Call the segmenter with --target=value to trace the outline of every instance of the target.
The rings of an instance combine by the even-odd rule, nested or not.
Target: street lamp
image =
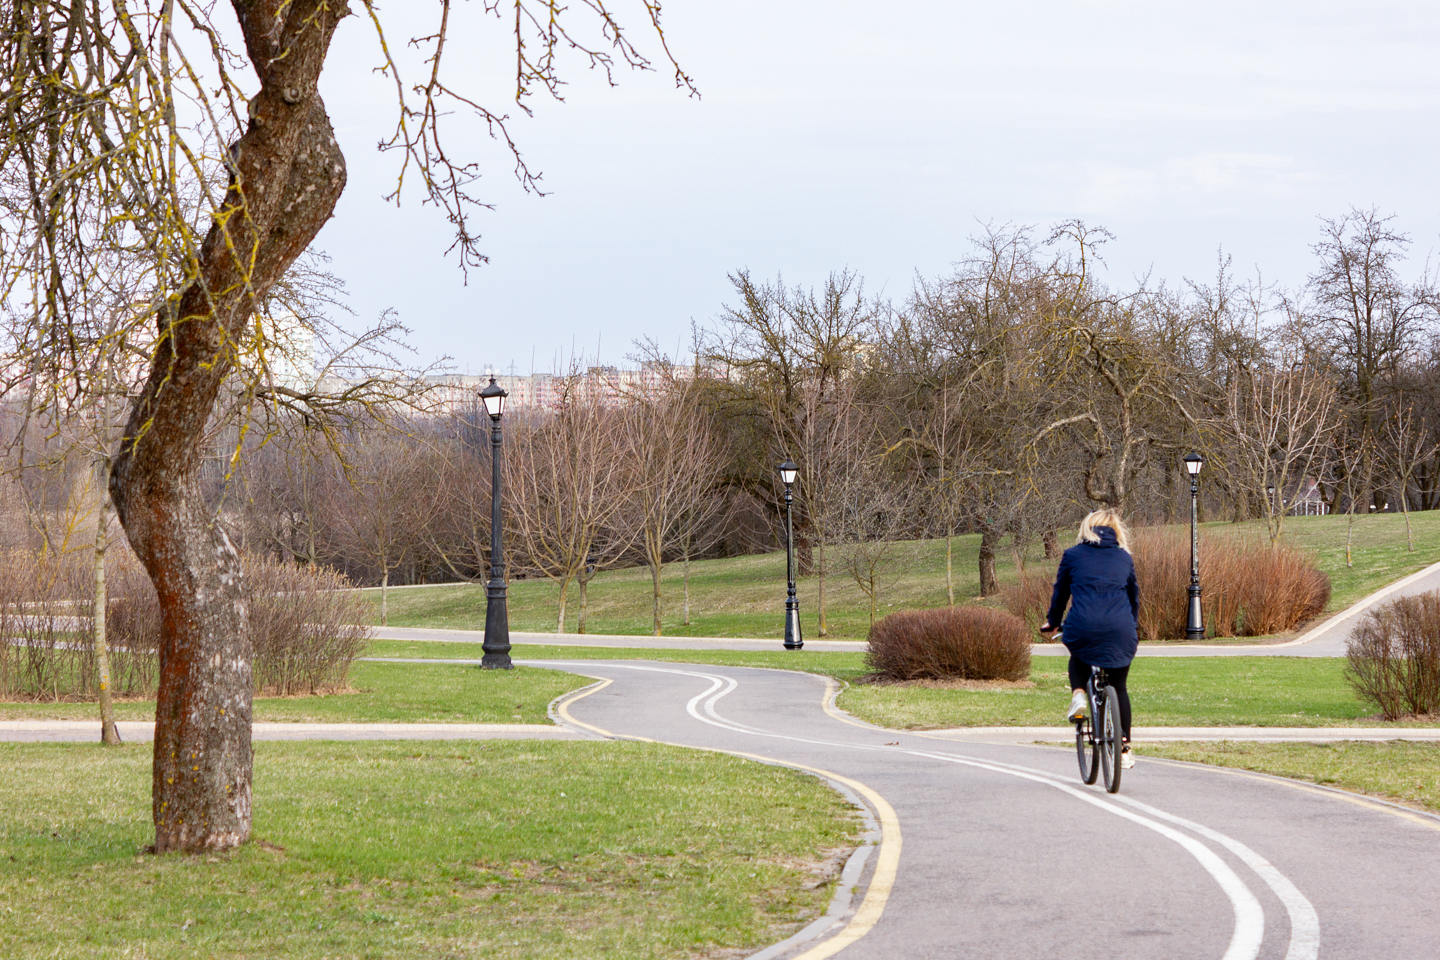
[[[511,663],[504,561],[501,531],[502,518],[501,507],[502,482],[501,461],[501,420],[508,392],[498,386],[492,375],[489,384],[479,392],[479,398],[492,422],[491,443],[492,462],[491,537],[490,579],[487,585],[486,618],[482,646],[483,654],[481,666],[486,669],[512,669]]]
[[[1275,487],[1273,483],[1266,485],[1267,503],[1267,514],[1275,512]]]
[[[798,466],[788,458],[776,468],[785,487],[787,571],[787,583],[786,614],[783,647],[788,650],[800,650],[803,646],[799,616],[799,606],[796,591],[794,569],[792,509],[793,500],[792,487],[798,476]]]
[[[1198,478],[1203,462],[1199,455],[1191,453],[1182,458],[1190,478],[1191,506],[1191,574],[1188,592],[1188,606],[1186,636],[1186,640],[1200,640],[1204,638],[1204,630],[1201,607],[1201,592],[1198,569]]]

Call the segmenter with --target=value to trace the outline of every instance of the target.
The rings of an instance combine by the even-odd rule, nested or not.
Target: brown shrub
[[[349,667],[371,633],[371,627],[361,625],[368,614],[367,606],[342,574],[329,569],[248,557],[245,564],[245,584],[249,595],[251,632],[254,644],[254,676],[257,692],[285,695],[343,688]]]
[[[88,679],[83,670],[86,654],[74,631],[75,597],[85,583],[84,570],[73,557],[18,549],[0,553],[0,695],[29,697],[52,700],[73,696],[78,679],[83,685]]]
[[[1212,535],[1201,540],[1199,558],[1202,589],[1202,607],[1207,633],[1218,636],[1258,636],[1286,631],[1323,612],[1331,594],[1328,577],[1316,568],[1308,556],[1292,548],[1259,541]],[[1139,637],[1147,641],[1181,639],[1185,637],[1190,573],[1190,540],[1183,531],[1138,530],[1132,536],[1131,546],[1140,592]],[[1051,582],[1026,576],[1001,592],[1007,610],[1038,625],[1049,603]]]
[[[1030,628],[1037,629],[1042,622],[1050,601],[1053,588],[1053,579],[1031,573],[1023,573],[1017,581],[1001,588],[1001,601],[1007,611],[1013,615],[1022,618]]]
[[[1321,613],[1330,597],[1330,582],[1308,556],[1292,548],[1263,541],[1211,536],[1201,540],[1199,557],[1203,612],[1207,633],[1217,636],[1257,636],[1285,631]],[[1141,640],[1181,639],[1185,635],[1190,574],[1190,541],[1185,533],[1172,531],[1139,531],[1131,540],[1141,598],[1139,623]]]
[[[1017,680],[1027,678],[1030,670],[1030,632],[1022,618],[1002,611],[978,607],[949,607],[924,610],[901,611],[882,618],[869,631],[866,665],[878,676],[894,680],[936,679]]]
[[[1429,593],[1399,598],[1368,612],[1354,631],[1347,644],[1348,665],[1345,676],[1360,698],[1375,705],[1385,720],[1394,720],[1410,715],[1432,715],[1440,712],[1440,590]]]
[[[351,663],[370,634],[365,604],[343,576],[331,570],[245,557],[244,587],[250,611],[256,693],[284,695],[343,688]],[[92,698],[95,694],[96,669],[89,616],[94,586],[88,554],[81,552],[52,562],[27,551],[0,553],[0,679],[0,697],[30,699]],[[106,639],[111,661],[112,691],[118,696],[152,696],[157,689],[160,616],[153,586],[134,554],[124,548],[107,551]]]

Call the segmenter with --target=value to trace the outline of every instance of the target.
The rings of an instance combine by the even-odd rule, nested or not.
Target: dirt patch
[[[920,679],[908,681],[896,681],[872,676],[859,678],[858,682],[880,686],[912,687],[916,688],[971,691],[1004,691],[1033,689],[1036,685],[1034,681],[1029,679],[1012,681],[1004,680],[930,679]]]

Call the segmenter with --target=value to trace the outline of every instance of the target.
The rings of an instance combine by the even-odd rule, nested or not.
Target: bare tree
[[[1408,405],[1395,409],[1383,418],[1382,441],[1383,457],[1397,484],[1397,493],[1406,524],[1407,540],[1407,551],[1414,552],[1415,547],[1409,509],[1409,492],[1412,480],[1418,468],[1440,452],[1440,440],[1427,429],[1428,425],[1417,416],[1413,406]]]
[[[330,218],[345,183],[345,163],[317,88],[335,30],[350,11],[344,2],[232,0],[242,50],[233,48],[215,5],[184,0],[127,3],[38,0],[8,4],[0,21],[0,54],[8,84],[0,92],[0,175],[23,186],[21,202],[4,206],[0,242],[0,289],[23,292],[31,328],[55,368],[69,363],[66,329],[98,270],[92,251],[128,246],[150,257],[154,273],[146,308],[135,313],[136,328],[151,331],[150,374],[126,425],[111,471],[111,494],[127,536],[153,581],[164,614],[152,788],[156,851],[232,848],[249,838],[251,819],[251,661],[238,551],[201,496],[199,472],[205,429],[238,356],[264,351],[263,337],[250,322],[267,294]],[[406,171],[449,216],[462,264],[483,261],[469,218],[476,167],[451,160],[438,126],[458,105],[513,149],[505,118],[450,87],[444,70],[452,8],[443,3],[436,27],[417,40],[427,80],[407,85],[381,33],[383,70],[395,83],[400,122],[387,145],[404,153]],[[585,4],[600,37],[588,44],[576,21],[582,14],[521,0],[512,8],[517,68],[511,94],[522,107],[536,91],[558,97],[557,51],[568,48],[608,75],[616,63],[649,66],[602,0]],[[646,17],[661,39],[658,4],[645,0]],[[383,14],[367,0],[364,12],[378,30]],[[527,186],[535,180],[516,153],[517,171]],[[231,71],[239,63],[253,68],[253,78]]]
[[[1224,424],[1230,450],[1231,469],[1244,479],[1249,491],[1272,489],[1286,491],[1294,483],[1312,474],[1338,427],[1335,390],[1322,371],[1301,359],[1287,364],[1282,358],[1280,366],[1262,366],[1235,372],[1225,393]],[[1274,497],[1266,495],[1264,512],[1271,543],[1280,538],[1285,511],[1278,509]]]
[[[652,579],[652,631],[656,637],[662,633],[662,571],[667,558],[678,553],[687,557],[697,529],[708,524],[724,503],[714,494],[720,471],[721,452],[686,383],[673,380],[631,399],[625,411],[626,462],[633,473],[630,497],[636,505],[642,551]]]
[[[539,571],[558,586],[557,632],[564,632],[569,588],[573,582],[580,587],[580,610],[576,630],[584,633],[587,608],[586,586],[597,569],[626,551],[634,538],[618,528],[627,504],[627,477],[631,474],[617,451],[624,450],[618,411],[605,406],[598,395],[585,389],[583,379],[570,377],[557,410],[537,413],[526,425],[513,430],[512,452],[506,461],[506,485],[513,495],[507,499],[513,509],[516,533],[524,545],[527,565]]]

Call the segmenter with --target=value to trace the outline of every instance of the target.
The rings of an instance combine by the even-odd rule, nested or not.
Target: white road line
[[[1264,908],[1242,879],[1209,846],[1159,821],[1174,823],[1226,848],[1266,883],[1285,907],[1290,921],[1290,941],[1284,960],[1316,960],[1320,935],[1318,917],[1313,907],[1288,878],[1255,851],[1225,834],[1126,797],[1104,798],[1060,780],[1048,772],[960,755],[904,749],[907,755],[980,768],[1050,786],[1102,810],[1150,829],[1185,849],[1215,880],[1232,904],[1236,925],[1222,960],[1254,960],[1260,953],[1264,931]],[[882,747],[815,739],[769,731],[722,717],[715,708],[718,701],[739,687],[733,677],[675,668],[616,664],[626,669],[685,676],[710,682],[708,688],[687,701],[686,712],[700,722],[734,732],[801,743],[873,751]]]

